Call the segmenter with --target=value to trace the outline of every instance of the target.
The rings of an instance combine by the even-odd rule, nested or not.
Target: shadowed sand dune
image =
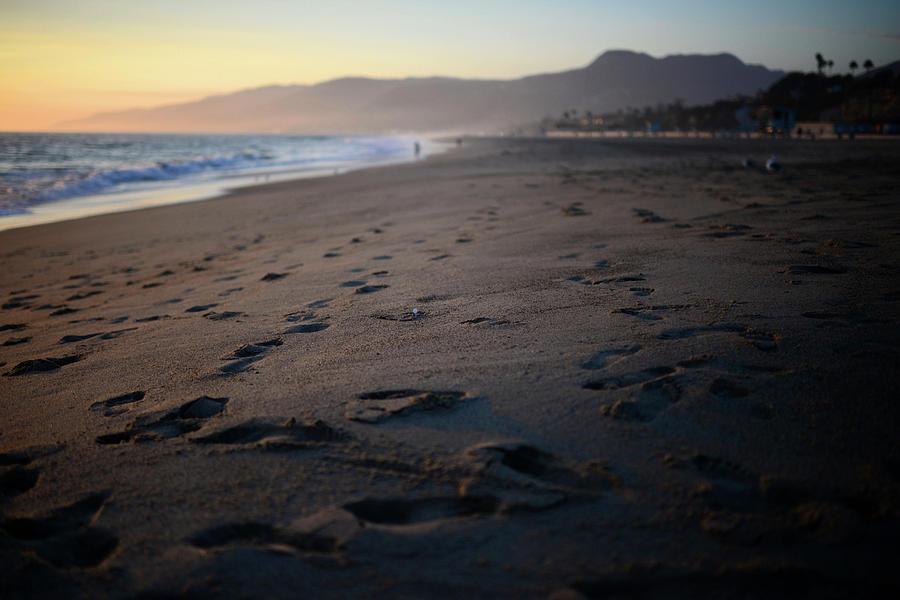
[[[900,532],[900,415],[895,398],[900,382],[900,208],[896,172],[900,146],[891,142],[815,143],[778,140],[467,140],[461,149],[412,164],[248,189],[220,199],[0,232],[0,556],[2,597],[540,598],[675,597],[877,597],[897,594],[895,539]],[[742,167],[745,157],[760,162],[777,151],[782,173]]]

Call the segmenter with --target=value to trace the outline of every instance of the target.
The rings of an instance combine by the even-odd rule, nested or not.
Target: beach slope
[[[864,596],[895,592],[900,478],[896,392],[900,384],[900,215],[897,143],[706,139],[536,140],[466,140],[464,148],[412,164],[247,189],[219,199],[0,232],[0,597],[539,598]],[[742,165],[746,157],[760,165],[776,151],[783,173]]]

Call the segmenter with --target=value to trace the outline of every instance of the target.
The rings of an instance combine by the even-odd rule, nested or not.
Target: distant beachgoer
[[[461,147],[463,143],[463,142],[462,138],[457,138],[456,141],[456,145],[459,147]]]
[[[417,140],[414,144],[414,148],[415,156],[417,157],[420,155],[421,149],[420,145],[418,141]]]
[[[802,139],[803,131],[802,127],[798,127],[797,130],[797,137]]]

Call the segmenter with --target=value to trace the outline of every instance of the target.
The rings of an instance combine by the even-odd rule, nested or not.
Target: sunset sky
[[[112,0],[0,0],[0,130],[46,130],[63,121],[103,111],[188,101],[213,94],[277,83],[312,83],[347,75],[394,77],[439,75],[504,79],[583,66],[607,49],[632,49],[660,57],[668,54],[731,52],[744,61],[787,70],[813,70],[815,51],[835,60],[836,71],[846,71],[849,61],[870,58],[878,65],[900,59],[900,3],[893,0],[855,2],[758,0],[751,2],[688,1],[676,3],[653,1],[627,3],[583,0],[438,1],[422,0],[305,2],[285,0],[155,0],[151,2],[124,2]]]

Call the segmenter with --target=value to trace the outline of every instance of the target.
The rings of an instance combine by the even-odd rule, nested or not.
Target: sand
[[[618,140],[467,140],[462,149],[411,164],[241,190],[225,198],[0,232],[0,567],[0,597],[540,598],[869,596],[896,592],[900,464],[898,443],[900,208],[896,173],[900,145],[889,142],[622,139]],[[742,166],[745,157],[760,165],[775,151],[784,173]]]

